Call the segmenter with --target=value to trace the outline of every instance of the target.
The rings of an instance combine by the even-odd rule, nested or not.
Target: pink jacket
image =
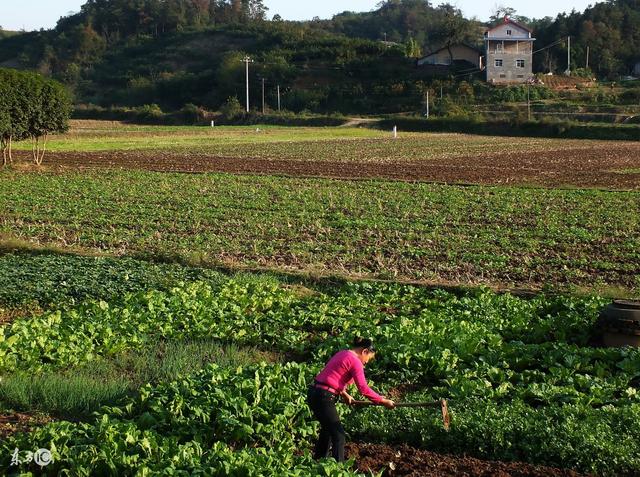
[[[380,402],[383,398],[368,387],[365,377],[363,364],[353,352],[349,350],[342,350],[335,354],[329,361],[323,370],[316,376],[315,380],[320,383],[330,387],[341,393],[349,385],[355,382],[359,392],[373,402]]]

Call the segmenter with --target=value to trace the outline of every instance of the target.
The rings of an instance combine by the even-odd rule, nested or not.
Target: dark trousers
[[[320,423],[321,427],[317,443],[315,449],[314,458],[319,459],[325,457],[329,457],[330,445],[332,446],[332,455],[335,460],[339,462],[345,461],[345,450],[344,450],[346,439],[345,432],[337,412],[335,403],[339,397],[325,390],[311,386],[308,391],[307,402],[315,417]]]

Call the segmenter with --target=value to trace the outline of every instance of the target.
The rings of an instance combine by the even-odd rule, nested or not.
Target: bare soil
[[[373,444],[364,444],[348,443],[347,448],[348,458],[354,458],[359,471],[366,473],[383,471],[383,476],[396,477],[402,476],[423,477],[486,477],[490,476],[501,477],[578,477],[582,475],[575,471],[535,465],[519,462],[486,461],[470,457],[445,455],[417,449],[405,445],[393,446]]]
[[[452,157],[409,162],[381,163],[351,161],[347,162],[332,161],[217,157],[204,154],[182,154],[166,152],[145,152],[49,153],[44,163],[59,169],[85,169],[108,168],[191,173],[219,172],[241,174],[257,174],[346,179],[384,179],[425,182],[500,185],[531,185],[547,187],[571,187],[617,189],[640,189],[640,144],[635,148],[628,144],[609,144],[605,147],[595,147],[591,149],[572,149],[531,152],[504,152],[473,157]]]
[[[18,432],[28,432],[51,421],[51,418],[41,415],[36,415],[21,413],[14,413],[10,414],[0,414],[0,440]]]
[[[0,326],[11,323],[17,319],[42,312],[41,308],[35,305],[26,306],[19,308],[4,308],[0,306]]]
[[[594,85],[594,82],[587,78],[573,77],[569,77],[559,75],[555,76],[545,76],[541,78],[544,85],[554,90],[576,90],[579,86],[586,87],[590,87]]]

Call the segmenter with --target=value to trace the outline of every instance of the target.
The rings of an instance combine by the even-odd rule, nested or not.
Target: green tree
[[[223,116],[226,120],[233,120],[243,116],[245,113],[245,109],[240,103],[236,95],[228,98],[224,104],[220,109]]]
[[[268,8],[264,4],[262,0],[245,0],[245,9],[247,17],[250,21],[265,21]]]
[[[472,24],[465,19],[461,11],[450,4],[446,3],[439,6],[437,10],[441,15],[442,20],[438,32],[435,36],[449,51],[450,58],[453,65],[453,55],[451,51],[451,46],[464,42],[474,35],[474,29]]]
[[[10,145],[11,137],[10,130],[11,126],[10,109],[10,102],[11,92],[6,83],[2,81],[0,84],[0,148],[2,151],[2,165],[5,166],[10,158]]]
[[[242,61],[246,54],[242,52],[231,52],[224,55],[216,72],[216,78],[222,98],[234,96],[242,96],[245,86],[245,67]]]
[[[502,4],[498,4],[493,8],[492,13],[489,19],[490,25],[495,25],[499,24],[503,22],[505,18],[511,18],[517,21],[517,10],[511,7]]]
[[[62,133],[68,130],[68,122],[72,109],[70,97],[65,88],[58,82],[51,80],[46,80],[39,76],[32,83],[31,91],[33,95],[31,105],[28,133],[32,140],[33,146],[33,158],[36,165],[41,165],[44,158],[48,136],[53,133]]]
[[[262,56],[260,62],[262,65],[262,77],[263,75],[270,84],[288,84],[294,80],[296,75],[296,68],[289,63],[284,55],[280,52],[268,52]]]
[[[68,122],[71,112],[71,100],[65,88],[58,82],[47,79],[36,73],[30,72],[20,72],[13,70],[0,70],[0,142],[3,158],[3,165],[12,160],[11,153],[11,142],[31,138],[33,142],[33,158],[35,163],[41,165],[44,156],[48,134],[65,132],[68,128]]]
[[[410,37],[405,46],[405,53],[408,58],[419,58],[422,54],[422,50],[418,42],[414,38]]]
[[[26,93],[25,82],[25,78],[29,73],[21,73],[15,70],[0,69],[0,146],[2,150],[3,162],[3,166],[12,161],[12,145],[13,141],[19,141],[28,138],[29,99]]]

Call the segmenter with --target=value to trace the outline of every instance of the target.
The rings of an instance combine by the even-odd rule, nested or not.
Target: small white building
[[[484,36],[486,56],[486,78],[488,82],[497,84],[524,83],[530,80],[533,76],[532,68],[533,44],[535,40],[530,29],[506,17],[502,23],[486,31]]]

